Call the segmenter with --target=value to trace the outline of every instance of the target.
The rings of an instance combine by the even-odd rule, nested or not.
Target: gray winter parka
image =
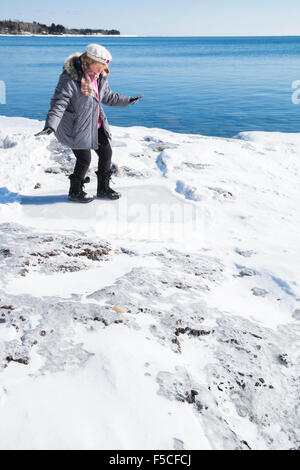
[[[82,53],[78,52],[71,55],[67,58],[63,67],[63,71],[60,76],[53,96],[50,102],[50,108],[46,118],[45,127],[50,127],[54,130],[56,138],[63,144],[72,149],[98,149],[98,107],[99,103],[96,97],[90,96],[86,96],[81,93],[81,80],[83,72],[81,66],[79,58]],[[113,92],[109,87],[107,78],[100,75],[98,80],[98,84],[100,107],[100,115],[101,123],[108,138],[112,138],[110,128],[101,104],[112,106],[128,107],[130,98],[131,97]]]

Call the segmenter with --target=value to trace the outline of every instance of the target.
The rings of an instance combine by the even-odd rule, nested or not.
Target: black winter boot
[[[101,172],[97,171],[95,172],[97,176],[97,198],[117,199],[121,197],[121,194],[113,190],[109,185],[110,180],[112,173],[111,169],[110,171]]]
[[[84,185],[85,183],[89,183],[91,178],[87,177],[83,180],[76,178],[72,173],[69,177],[70,181],[70,188],[68,198],[70,201],[84,203],[88,203],[92,201],[94,197],[87,197],[87,193],[83,191]]]

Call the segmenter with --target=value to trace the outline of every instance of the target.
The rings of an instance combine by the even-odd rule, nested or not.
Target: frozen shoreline
[[[299,244],[300,219],[299,212],[300,134],[244,132],[231,139],[177,133],[155,128],[112,126],[113,162],[119,165],[114,187],[122,193],[120,200],[112,202],[96,200],[84,207],[67,202],[68,176],[73,170],[75,156],[52,136],[35,138],[33,134],[42,129],[44,122],[31,119],[0,116],[0,262],[2,275],[0,285],[0,420],[0,449],[7,449],[199,449],[268,449],[285,450],[299,447],[300,434],[297,412],[299,397],[295,384],[299,376],[299,329],[300,313]],[[88,192],[95,194],[97,158],[93,151]]]

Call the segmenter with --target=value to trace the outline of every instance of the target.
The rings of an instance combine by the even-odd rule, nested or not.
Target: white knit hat
[[[90,58],[97,62],[103,63],[104,64],[108,64],[112,59],[112,57],[109,51],[104,47],[100,45],[96,44],[89,44],[86,48],[86,56]]]

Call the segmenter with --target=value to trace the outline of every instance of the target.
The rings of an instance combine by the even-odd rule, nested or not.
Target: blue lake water
[[[127,126],[137,125],[163,128],[179,132],[231,137],[242,131],[267,131],[300,132],[300,105],[292,104],[292,82],[300,79],[300,37],[206,37],[140,37],[136,38],[116,37],[17,37],[0,37],[0,79],[6,83],[6,104],[0,104],[0,115],[26,117],[45,120],[50,100],[66,57],[73,52],[83,52],[87,43],[96,42],[108,48],[113,58],[110,67],[109,83],[112,90],[132,96],[144,94],[143,100],[128,108],[105,108],[110,123],[114,125]]]

